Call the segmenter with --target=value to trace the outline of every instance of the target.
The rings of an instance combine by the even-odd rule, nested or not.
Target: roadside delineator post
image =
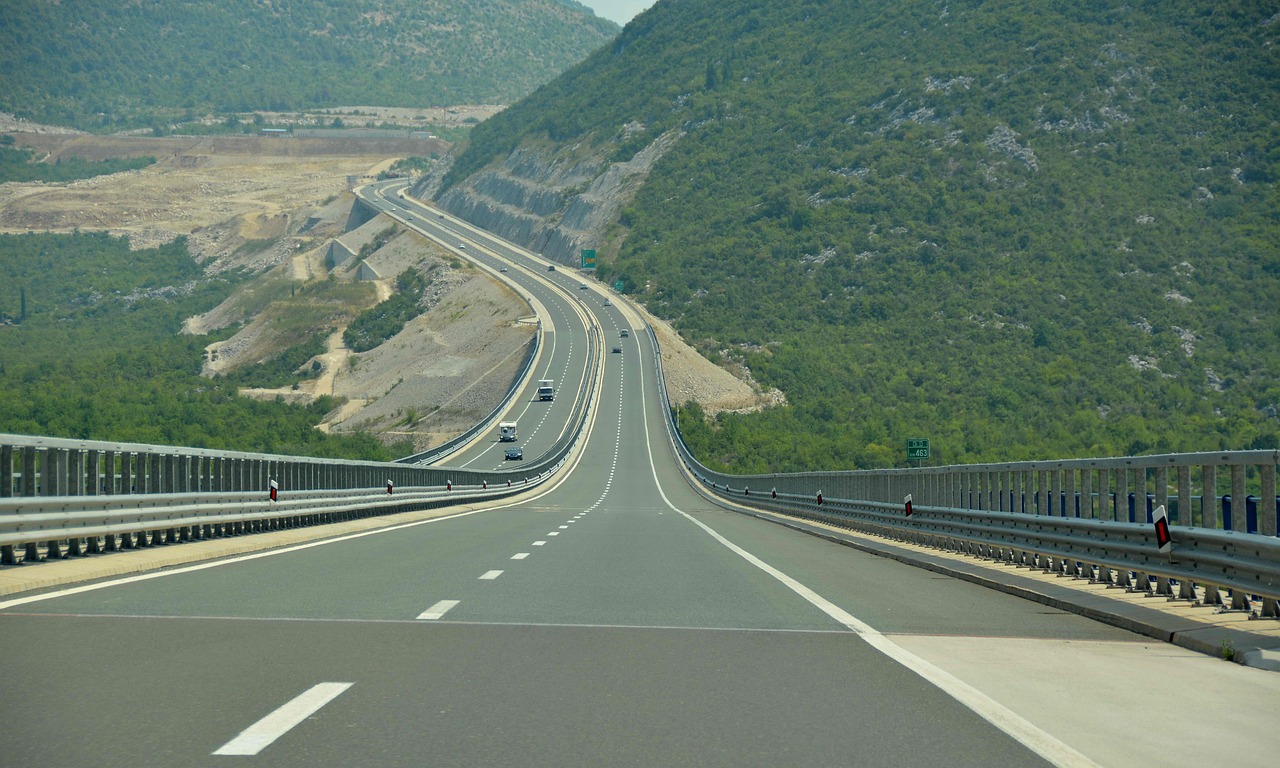
[[[1164,505],[1160,505],[1153,511],[1153,521],[1156,535],[1156,539],[1159,549],[1162,554],[1166,554],[1171,552],[1171,535],[1166,508]]]
[[[447,479],[446,484],[446,489],[447,491],[451,491],[452,487],[452,481]]]
[[[823,504],[823,496],[821,490],[819,490],[816,497],[816,502],[819,506]]]
[[[912,502],[913,498],[912,494],[908,494],[904,499],[905,514],[908,518],[912,515],[913,511]]]
[[[775,487],[771,489],[771,497],[774,499],[778,498],[777,497],[776,487]]]
[[[388,494],[393,494],[393,481],[388,478],[386,485],[386,490]]]
[[[269,500],[275,502],[278,498],[278,482],[274,479],[269,479]]]

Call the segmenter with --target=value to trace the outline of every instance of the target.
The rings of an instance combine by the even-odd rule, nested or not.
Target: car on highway
[[[614,353],[621,353],[622,351],[622,346],[620,345],[615,345],[612,349],[613,354]]]
[[[556,266],[554,265],[549,265],[547,271],[550,272],[555,272],[556,270]]]
[[[629,330],[627,329],[621,329],[620,334],[620,338],[628,338],[629,336]]]
[[[603,306],[606,307],[611,307],[612,305],[610,300],[609,299],[605,299],[604,303],[603,301]]]
[[[460,243],[458,246],[459,249],[465,249],[467,245]]]
[[[521,448],[517,446],[506,448],[504,460],[523,460],[523,453]]]
[[[499,269],[500,273],[507,273],[508,271],[509,270],[505,267],[503,267]]]
[[[580,283],[579,288],[581,290],[588,290],[588,285],[585,283]]]

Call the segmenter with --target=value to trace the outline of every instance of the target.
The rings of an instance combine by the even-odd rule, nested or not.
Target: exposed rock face
[[[517,148],[497,166],[473,175],[465,184],[450,188],[436,202],[448,212],[551,259],[574,264],[581,248],[598,248],[607,228],[617,220],[620,210],[628,204],[654,164],[674,146],[682,134],[673,131],[661,136],[627,162],[610,163],[605,156],[610,147],[587,149],[581,144],[559,150],[530,146]],[[415,196],[430,196],[434,184],[427,179],[414,190]]]

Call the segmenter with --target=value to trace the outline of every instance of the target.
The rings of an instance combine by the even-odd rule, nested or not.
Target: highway
[[[585,447],[571,472],[517,502],[211,564],[0,603],[5,685],[0,705],[5,765],[128,766],[786,766],[1273,765],[1268,734],[1280,696],[1280,676],[1218,661],[1086,619],[714,507],[683,480],[666,443],[649,337],[634,332],[617,355],[607,351],[601,390]],[[566,314],[552,317],[559,338],[537,370],[580,381],[585,337]],[[627,317],[590,299],[583,304],[611,347]],[[494,464],[489,436],[447,462]],[[515,399],[522,425],[536,413],[526,391]],[[498,248],[469,239],[467,252]],[[562,275],[571,296],[577,281]]]

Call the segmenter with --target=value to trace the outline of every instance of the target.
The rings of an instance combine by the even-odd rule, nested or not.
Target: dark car
[[[612,349],[613,354],[614,353],[621,353],[623,348],[619,345],[615,345]]]
[[[557,270],[556,269],[555,265],[551,265],[549,266],[548,267],[548,272],[554,272]]]
[[[511,447],[506,449],[505,454],[505,460],[523,460],[523,453],[521,447]]]

